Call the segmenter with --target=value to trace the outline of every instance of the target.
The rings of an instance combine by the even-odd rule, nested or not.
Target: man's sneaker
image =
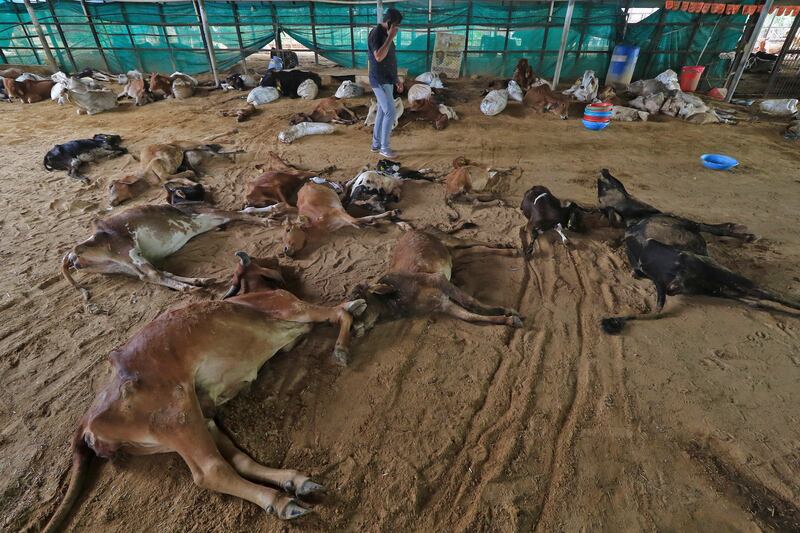
[[[383,156],[389,159],[393,159],[397,156],[396,152],[395,152],[390,149],[381,149],[379,153]]]
[[[371,146],[371,152],[376,153],[380,152],[380,147],[376,146]]]

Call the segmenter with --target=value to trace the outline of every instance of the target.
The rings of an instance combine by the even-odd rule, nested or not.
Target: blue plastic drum
[[[621,44],[616,46],[613,51],[606,80],[606,85],[619,86],[623,86],[627,87],[631,81],[640,51],[639,47]]]

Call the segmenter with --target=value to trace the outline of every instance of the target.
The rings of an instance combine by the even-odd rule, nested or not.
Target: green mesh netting
[[[142,2],[86,2],[95,35],[79,1],[55,0],[49,3],[35,3],[34,7],[59,65],[68,72],[91,66],[120,73],[133,68],[142,71],[201,73],[210,69],[197,14],[193,2],[146,3]],[[397,4],[406,17],[396,40],[399,64],[413,74],[428,70],[437,30],[467,36],[462,73],[509,77],[518,59],[526,56],[536,72],[546,77],[553,77],[567,9],[567,2],[546,2],[434,1],[430,15],[427,0],[411,0]],[[321,56],[347,67],[366,68],[366,38],[376,19],[374,4],[335,4],[311,2],[205,2],[216,59],[222,71],[273,40],[275,25],[310,49],[315,45]],[[747,17],[737,16],[697,15],[681,12],[657,12],[638,23],[627,25],[624,42],[642,48],[635,77],[651,77],[668,68],[679,70],[681,65],[696,64],[701,50],[707,47],[700,63],[709,66],[709,75],[723,78],[729,64],[718,59],[719,52],[735,49]],[[614,45],[620,43],[625,22],[622,5],[580,2],[575,5],[561,76],[566,80],[580,76],[584,70],[591,69],[604,79]],[[44,64],[44,56],[23,4],[4,0],[0,4],[0,59],[9,63]]]

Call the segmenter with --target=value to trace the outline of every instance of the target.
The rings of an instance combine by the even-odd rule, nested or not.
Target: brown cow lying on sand
[[[439,105],[434,103],[430,100],[416,100],[410,104],[404,117],[415,120],[420,121],[430,122],[436,130],[441,130],[446,128],[449,121],[448,116],[442,113],[439,109]]]
[[[311,511],[286,493],[301,498],[320,493],[325,489],[297,471],[269,468],[256,462],[240,449],[215,423],[213,418],[216,407],[230,400],[255,379],[260,368],[279,351],[287,351],[317,323],[338,324],[340,329],[335,351],[337,358],[346,360],[352,316],[364,313],[364,300],[349,301],[332,307],[311,304],[282,289],[283,279],[277,263],[252,259],[240,252],[240,264],[233,278],[233,288],[224,301],[202,301],[168,311],[144,327],[125,344],[109,354],[113,374],[80,421],[72,441],[72,461],[71,478],[64,499],[46,527],[45,532],[60,531],[78,497],[85,482],[91,458],[95,456],[106,458],[120,452],[136,455],[177,452],[189,467],[194,481],[200,487],[242,498],[283,519],[297,518]]]
[[[327,185],[308,182],[297,193],[297,208],[299,216],[299,222],[288,225],[284,237],[284,253],[291,257],[305,246],[308,230],[319,230],[329,233],[348,226],[358,228],[366,225],[370,225],[381,219],[398,216],[399,210],[388,211],[384,213],[356,218],[346,212],[337,193]]]
[[[296,205],[296,194],[309,178],[320,174],[296,168],[284,162],[276,153],[270,151],[267,162],[258,167],[268,170],[250,181],[246,184],[245,206],[262,207],[278,203],[284,203],[292,206]]]
[[[227,155],[242,152],[238,150],[223,151],[221,145],[215,144],[198,143],[191,141],[176,141],[169,143],[149,145],[142,150],[139,160],[143,170],[137,174],[131,175],[112,181],[109,187],[110,203],[113,207],[137,196],[151,186],[160,186],[168,182],[177,182],[182,184],[191,185],[194,178],[200,174],[199,165],[205,156],[212,155]]]
[[[513,74],[513,79],[523,91],[528,90],[538,78],[530,66],[528,60],[525,58],[520,58]]]
[[[544,84],[529,89],[525,94],[523,100],[523,104],[533,109],[539,113],[543,113],[546,110],[559,115],[562,120],[566,120],[568,117],[569,97],[560,93],[553,91],[548,85]]]
[[[464,157],[458,157],[452,162],[453,170],[444,178],[446,195],[446,202],[453,212],[447,216],[456,221],[460,216],[453,206],[453,201],[470,202],[476,207],[503,206],[503,201],[488,193],[478,193],[474,191],[481,191],[488,183],[489,179],[499,174],[503,174],[511,171],[511,169],[495,169],[472,161]],[[480,176],[480,182],[473,178],[473,172],[476,177]]]
[[[105,274],[123,274],[180,291],[205,286],[214,280],[209,278],[186,278],[157,269],[153,264],[176,252],[195,236],[212,230],[232,221],[239,221],[260,224],[269,224],[271,220],[254,217],[248,213],[280,213],[280,206],[261,209],[252,209],[242,212],[219,210],[201,202],[187,202],[174,205],[158,205],[136,206],[95,222],[93,235],[73,248],[63,259],[61,270],[65,279],[83,294],[85,300],[89,299],[89,292],[76,283],[69,272],[70,268]]]
[[[454,260],[467,255],[486,253],[504,256],[516,256],[517,252],[512,245],[501,244],[497,245],[471,240],[457,238],[445,232],[431,228],[422,231],[413,229],[406,223],[399,223],[403,229],[409,230],[398,239],[392,254],[388,268],[377,282],[370,284],[360,284],[351,291],[350,297],[367,300],[367,311],[364,316],[355,326],[357,331],[370,330],[379,318],[388,319],[439,312],[468,322],[493,324],[522,327],[522,321],[517,311],[499,306],[486,305],[459,289],[450,281]]]
[[[3,82],[6,94],[10,98],[18,98],[24,102],[29,104],[51,99],[51,91],[54,85],[53,80],[41,80],[41,81],[29,79],[20,82],[12,78],[3,77]]]
[[[360,120],[354,111],[345,105],[344,101],[335,97],[323,98],[318,102],[315,108],[310,114],[304,113],[296,113],[291,116],[289,120],[290,124],[294,125],[305,122],[333,123],[337,124],[352,125]]]

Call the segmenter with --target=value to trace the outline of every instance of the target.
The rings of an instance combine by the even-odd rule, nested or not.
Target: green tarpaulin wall
[[[88,66],[120,73],[132,69],[143,71],[202,73],[210,69],[194,1],[157,3],[56,0],[33,4],[58,64],[69,73]],[[527,57],[536,72],[548,78],[553,76],[563,31],[567,2],[434,1],[430,14],[426,0],[412,0],[393,4],[403,11],[405,18],[397,42],[399,64],[414,74],[428,70],[437,30],[468,36],[462,73],[509,77],[518,58]],[[712,81],[724,79],[728,64],[718,59],[719,52],[734,50],[746,22],[746,16],[699,15],[659,10],[638,23],[625,24],[625,7],[636,7],[635,0],[624,4],[576,2],[568,38],[561,78],[568,81],[590,68],[604,78],[614,45],[623,42],[642,48],[635,77],[651,77],[668,68],[679,70],[681,65],[696,64],[701,50],[706,49],[699,63],[709,66]],[[205,2],[217,64],[222,71],[273,40],[276,27],[323,56],[343,66],[366,67],[366,38],[376,19],[374,4],[333,4],[321,2]],[[0,2],[0,60],[9,63],[44,64],[44,55],[24,5],[20,2]]]

